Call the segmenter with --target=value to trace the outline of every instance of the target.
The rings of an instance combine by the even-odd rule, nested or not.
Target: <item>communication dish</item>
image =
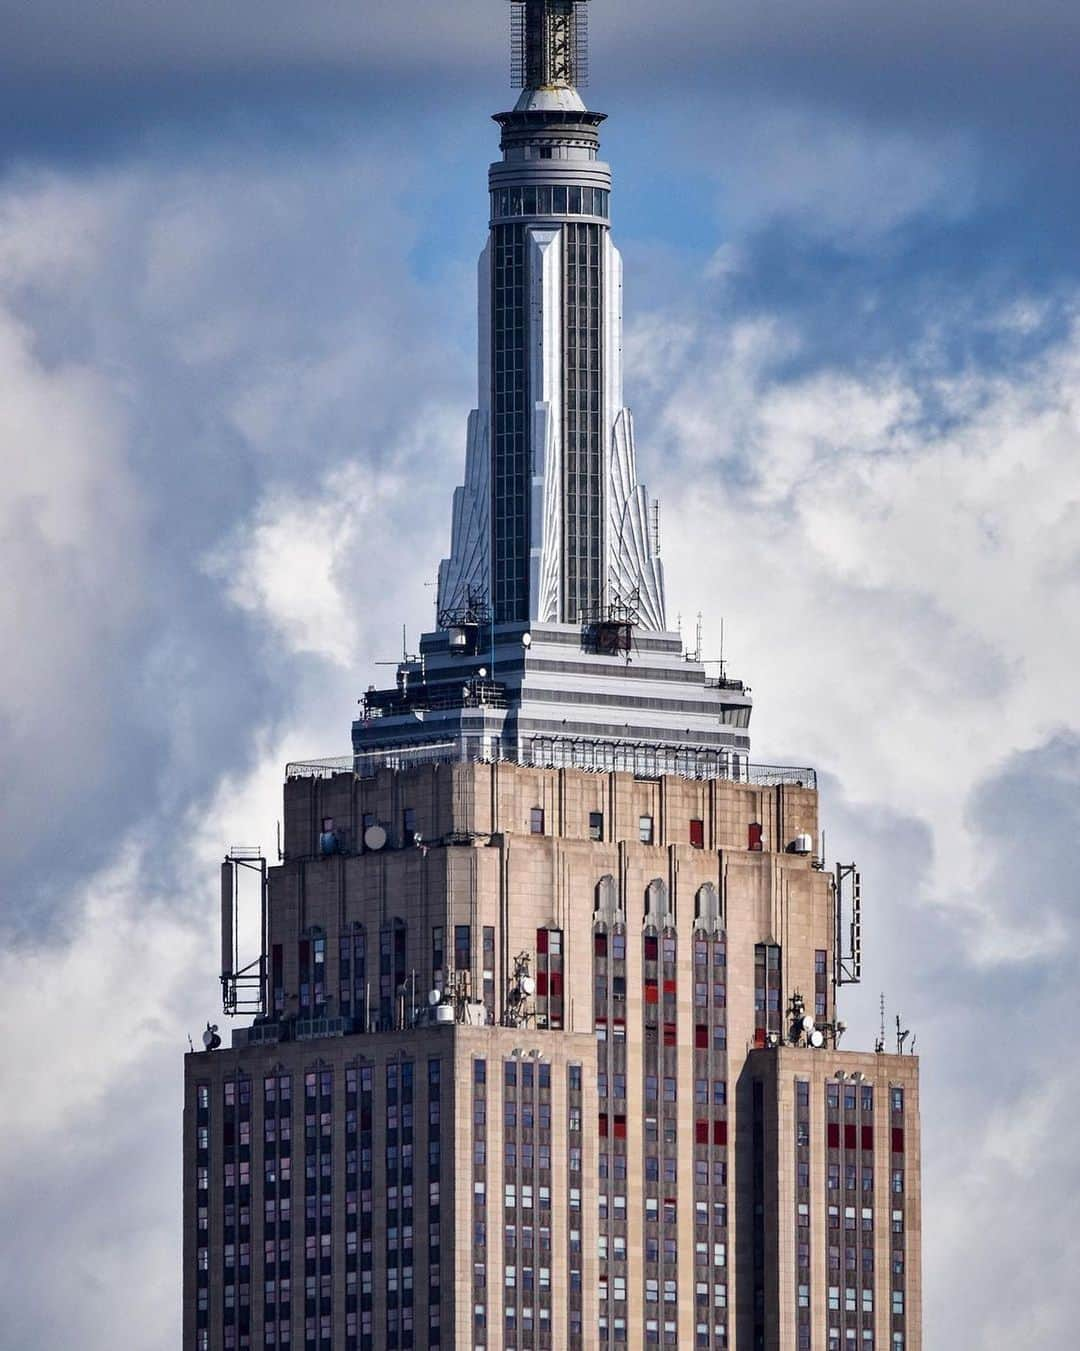
[[[824,1035],[819,1029],[815,1028],[809,1033],[809,1042],[811,1046],[816,1049],[820,1049],[824,1044]]]
[[[217,1025],[208,1023],[206,1029],[202,1035],[202,1039],[205,1050],[209,1051],[218,1049],[221,1045],[221,1038],[218,1033],[218,1029]]]
[[[432,989],[428,995],[428,1002],[430,1006],[435,1007],[441,1002],[442,996],[441,992],[437,989]]]
[[[530,996],[535,993],[535,981],[530,975],[523,975],[520,981],[520,988],[525,995]]]
[[[365,831],[363,838],[365,847],[370,850],[377,851],[384,847],[387,841],[387,832],[382,826],[376,824],[368,827]]]
[[[803,1031],[809,1035],[815,1030],[815,1020],[812,1014],[804,1014],[801,1019],[801,1026]]]
[[[529,648],[532,643],[532,637],[531,633],[527,632],[521,637],[522,644],[525,648]]]

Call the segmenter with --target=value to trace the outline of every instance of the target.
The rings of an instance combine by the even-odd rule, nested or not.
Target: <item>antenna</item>
[[[723,680],[725,675],[724,643],[725,631],[725,621],[723,616],[721,616],[720,623],[719,669],[720,679]]]
[[[268,948],[268,909],[267,862],[258,847],[233,845],[221,866],[221,966],[220,973],[224,1013],[228,1015],[249,1012],[259,1015],[264,1013],[267,980],[266,955]],[[244,891],[250,893],[252,873],[257,880],[259,912],[259,952],[252,960],[241,966],[239,958],[239,939],[242,876],[249,882]],[[249,899],[243,903],[247,914],[253,908]]]
[[[861,878],[855,863],[844,865],[837,863],[835,875],[835,968],[837,985],[859,983],[861,979]],[[843,924],[845,909],[849,916],[849,922],[846,948],[844,941]],[[845,908],[845,892],[849,899]]]
[[[910,1030],[902,1028],[901,1014],[897,1013],[896,1020],[897,1054],[903,1056],[905,1043],[910,1035]]]
[[[653,554],[656,558],[660,556],[660,504],[658,499],[653,499],[651,517],[652,518]]]
[[[884,1053],[886,1032],[885,993],[882,991],[880,995],[879,1004],[880,1015],[879,1036],[875,1044],[875,1051],[878,1055]]]
[[[555,86],[584,87],[588,82],[588,33],[587,0],[512,0],[510,12],[511,64],[511,85],[518,88],[539,89]]]
[[[702,613],[699,609],[697,613],[695,634],[696,633],[695,661],[700,662],[702,658],[703,644],[703,620]]]

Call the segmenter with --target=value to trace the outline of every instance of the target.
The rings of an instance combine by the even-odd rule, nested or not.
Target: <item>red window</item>
[[[748,849],[752,851],[762,851],[763,847],[763,826],[759,823],[750,823],[748,827]]]
[[[550,975],[550,992],[553,998],[558,999],[562,997],[563,989],[563,978],[561,972],[552,972]]]
[[[689,823],[689,836],[690,844],[696,848],[704,848],[704,824],[703,820],[695,819],[691,819]]]
[[[695,1027],[695,1049],[708,1049],[709,1041],[708,1030],[708,1026],[704,1024],[697,1024]]]
[[[673,979],[665,979],[663,983],[663,990],[665,994],[676,994],[676,981]]]
[[[646,935],[644,939],[644,959],[648,961],[653,961],[657,960],[658,954],[658,938],[654,935]]]
[[[594,936],[594,954],[597,956],[606,956],[607,952],[607,935],[603,933],[596,933]]]
[[[873,1151],[873,1127],[865,1125],[861,1127],[862,1147],[863,1151]]]
[[[713,1145],[724,1146],[727,1144],[727,1121],[713,1121]]]
[[[658,1004],[659,998],[657,984],[655,980],[646,980],[644,992],[645,996],[645,1002],[648,1004]]]
[[[853,1150],[857,1148],[857,1127],[853,1124],[845,1124],[844,1129],[844,1149]]]
[[[904,1132],[903,1128],[892,1128],[892,1153],[904,1153]]]
[[[669,1046],[674,1046],[677,1044],[676,1035],[676,1026],[675,1022],[664,1022],[664,1045]]]
[[[700,1144],[708,1144],[709,1136],[709,1124],[707,1120],[699,1120],[695,1122],[695,1143]]]
[[[839,1127],[839,1123],[828,1123],[827,1130],[827,1147],[831,1149],[838,1149],[840,1144]]]
[[[548,930],[545,928],[541,928],[536,931],[536,947],[537,953],[548,953]]]
[[[604,1113],[600,1113],[598,1117],[598,1133],[600,1137],[608,1137],[608,1116]]]
[[[762,1027],[755,1028],[754,1045],[757,1050],[765,1047],[766,1029]]]
[[[614,1115],[614,1137],[620,1139],[625,1139],[627,1131],[626,1128],[626,1116],[622,1114]]]
[[[538,971],[536,978],[536,994],[542,997],[546,997],[548,993],[548,973],[545,971]]]

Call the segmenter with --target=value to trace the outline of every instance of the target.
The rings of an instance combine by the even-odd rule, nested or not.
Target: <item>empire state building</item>
[[[710,673],[667,626],[658,516],[637,476],[632,416],[622,400],[622,266],[611,236],[612,179],[598,142],[603,116],[584,105],[587,0],[509,0],[517,104],[498,116],[501,157],[489,168],[490,232],[479,262],[479,386],[438,589],[437,622],[386,688],[368,688],[347,755],[286,765],[283,832],[274,861],[255,849],[231,849],[222,864],[222,991],[225,1014],[238,1019],[225,1048],[215,1025],[184,1062],[184,1347],[189,1351],[553,1348],[672,1347],[753,1351],[921,1351],[921,1238],[918,1062],[913,1055],[844,1049],[837,995],[862,972],[860,879],[854,864],[826,865],[814,770],[750,761],[750,693],[740,680]]]

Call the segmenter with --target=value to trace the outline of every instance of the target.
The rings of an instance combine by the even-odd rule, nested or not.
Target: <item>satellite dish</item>
[[[815,1021],[813,1015],[809,1014],[804,1014],[801,1019],[801,1027],[804,1032],[809,1035],[815,1030]]]
[[[203,1034],[202,1039],[205,1050],[210,1051],[218,1049],[221,1045],[221,1038],[218,1032],[218,1026],[213,1024],[208,1023],[206,1029]]]
[[[530,996],[535,993],[535,980],[529,975],[523,975],[520,980],[520,987],[525,995]]]
[[[375,824],[365,829],[363,838],[365,847],[370,850],[375,851],[382,849],[387,841],[387,832],[381,825]]]
[[[428,995],[428,1002],[430,1006],[435,1007],[441,1002],[442,996],[441,992],[437,989],[432,989]]]
[[[488,673],[487,668],[482,666],[478,671],[479,678],[486,678]]]
[[[811,1046],[816,1049],[820,1049],[824,1044],[824,1035],[819,1029],[815,1028],[809,1033],[809,1042]]]
[[[527,632],[522,635],[522,644],[526,649],[532,646],[532,637],[531,633]]]

